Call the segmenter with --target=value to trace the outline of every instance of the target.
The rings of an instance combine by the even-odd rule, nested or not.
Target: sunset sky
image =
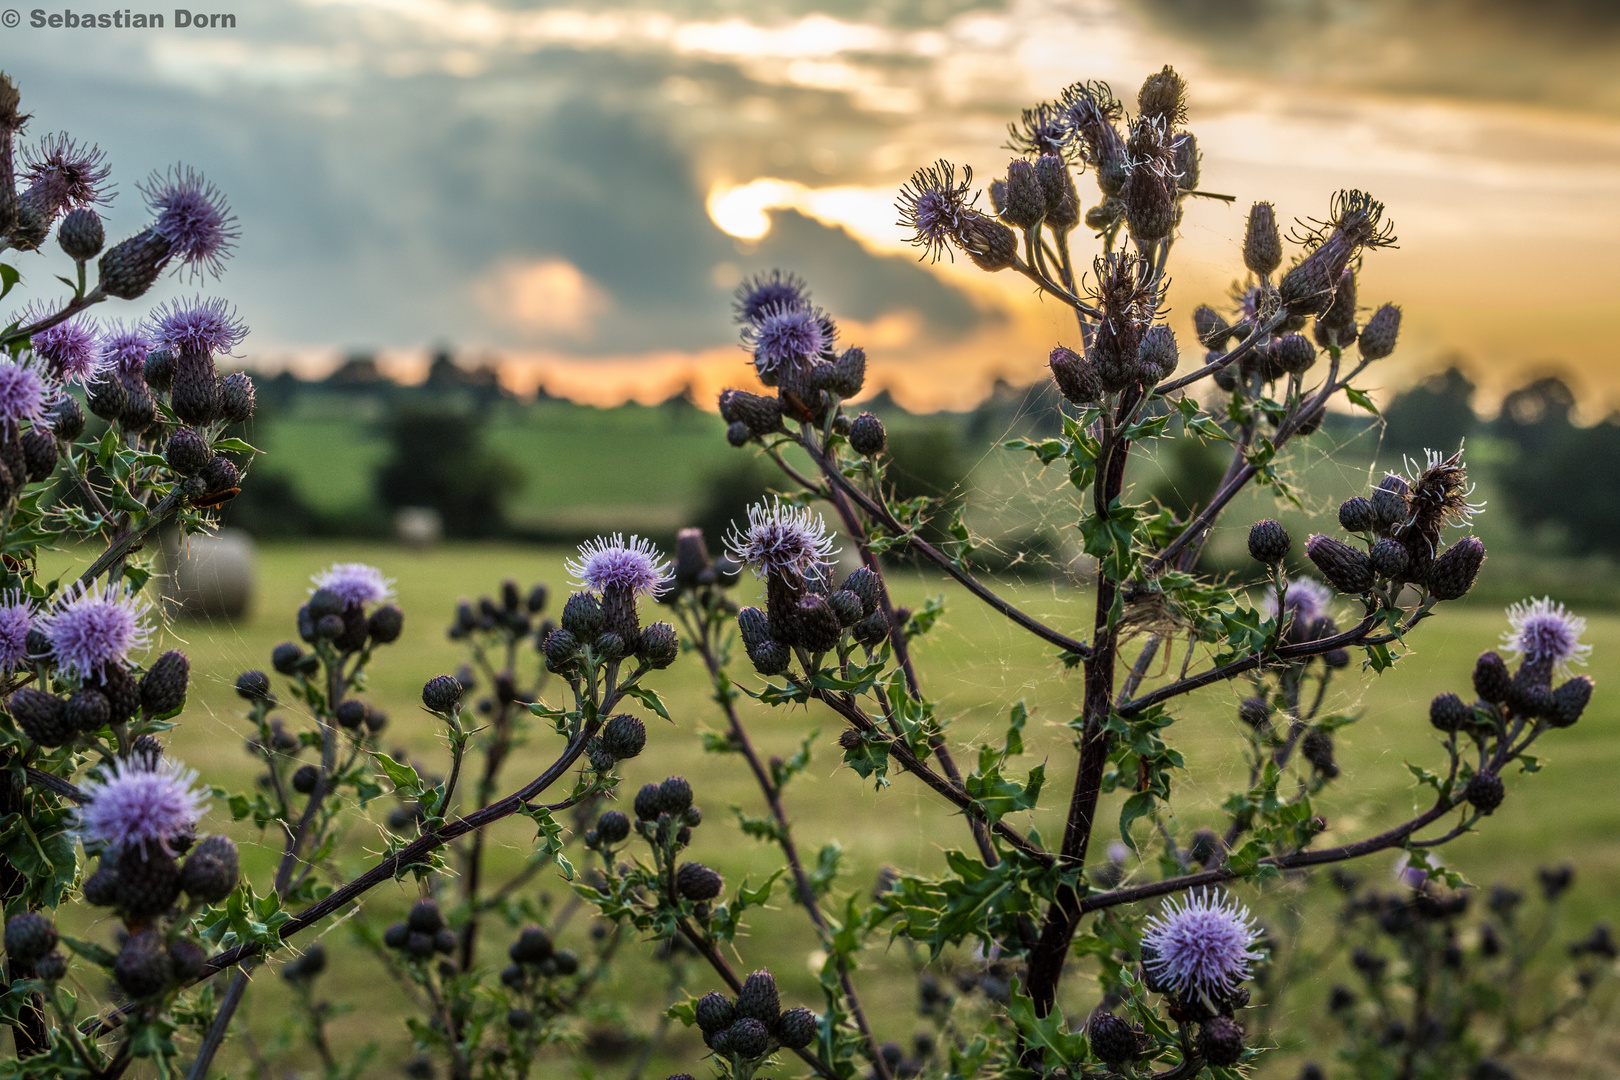
[[[1401,246],[1368,256],[1360,299],[1404,305],[1403,347],[1373,382],[1393,389],[1454,354],[1495,395],[1529,373],[1568,371],[1592,420],[1620,406],[1620,267],[1620,24],[1597,1],[1561,0],[1530,32],[1505,0],[1343,5],[1352,16],[1306,20],[1281,0],[1196,5],[1182,0],[741,4],[718,0],[538,5],[464,0],[241,0],[235,30],[0,30],[0,65],[20,82],[34,137],[62,129],[107,148],[121,183],[108,231],[121,237],[141,224],[137,179],[181,158],[224,188],[241,220],[242,244],[224,280],[208,288],[237,305],[253,330],[242,351],[249,364],[321,373],[351,351],[375,351],[403,378],[420,372],[433,345],[499,364],[507,382],[596,402],[659,399],[689,381],[708,394],[744,372],[729,316],[729,291],[742,274],[773,265],[797,271],[873,360],[874,380],[917,409],[968,407],[998,378],[1033,380],[1054,343],[1074,344],[1074,324],[1012,274],[987,276],[963,261],[919,264],[895,221],[894,192],[914,168],[945,156],[987,182],[1006,168],[1005,122],[1078,78],[1104,78],[1129,102],[1143,76],[1169,61],[1189,79],[1205,189],[1236,195],[1238,203],[1191,202],[1172,259],[1171,323],[1189,345],[1192,306],[1220,299],[1243,269],[1235,246],[1249,202],[1269,198],[1284,218],[1325,214],[1334,189],[1363,187],[1387,202]],[[36,290],[63,268],[55,248],[19,264]]]

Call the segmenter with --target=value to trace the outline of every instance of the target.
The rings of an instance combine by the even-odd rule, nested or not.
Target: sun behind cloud
[[[561,338],[584,341],[594,335],[598,319],[612,307],[611,296],[569,261],[555,256],[529,260],[505,260],[485,275],[476,289],[480,302],[492,317],[532,338]]]

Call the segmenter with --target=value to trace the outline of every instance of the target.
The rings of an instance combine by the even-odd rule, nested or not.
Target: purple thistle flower
[[[1144,966],[1179,996],[1213,1005],[1213,997],[1228,991],[1251,976],[1251,962],[1262,957],[1253,947],[1260,936],[1249,911],[1222,891],[1201,889],[1167,901],[1159,915],[1149,919],[1142,940]]]
[[[807,507],[795,507],[774,498],[770,503],[761,502],[748,507],[748,526],[744,530],[734,524],[726,539],[727,552],[733,558],[754,568],[756,575],[763,577],[773,576],[790,581],[802,581],[831,568],[831,555],[837,553],[822,517]]]
[[[311,593],[319,589],[326,589],[336,594],[347,603],[363,606],[391,599],[394,595],[392,587],[394,579],[386,578],[379,569],[363,563],[354,562],[335,564],[310,578],[314,586]]]
[[[248,333],[246,326],[237,316],[235,310],[222,299],[198,297],[190,301],[171,300],[154,309],[151,336],[154,343],[177,353],[228,354]]]
[[[192,828],[206,809],[206,795],[196,787],[197,772],[166,756],[153,764],[139,756],[104,766],[102,778],[90,778],[80,785],[88,801],[77,809],[77,833],[84,842],[105,844],[110,849],[128,849],[153,843],[173,856],[169,841],[176,835]]]
[[[230,255],[239,236],[235,218],[221,192],[198,172],[177,164],[166,172],[155,172],[139,187],[156,219],[154,230],[171,244],[173,252],[197,279],[222,274],[224,259]]]
[[[831,345],[833,335],[830,322],[821,310],[805,307],[793,307],[777,304],[762,311],[756,320],[744,327],[743,342],[753,350],[757,370],[763,374],[774,371],[781,365],[819,354]]]
[[[968,198],[972,175],[971,167],[964,168],[964,177],[960,185],[955,180],[955,165],[942,159],[934,166],[916,171],[907,185],[902,186],[897,206],[901,214],[899,224],[913,230],[912,245],[924,248],[924,254],[937,261],[940,252],[948,250],[947,243],[958,237],[973,201]]]
[[[120,323],[114,323],[103,335],[101,343],[101,355],[105,366],[128,378],[143,377],[146,357],[153,349],[151,338],[142,326],[127,327]]]
[[[76,382],[86,385],[96,380],[103,372],[99,333],[94,323],[81,316],[76,316],[32,335],[31,344],[34,353],[45,361],[52,376],[61,384]]]
[[[1329,616],[1335,593],[1325,585],[1308,575],[1288,579],[1283,606],[1292,617],[1292,625],[1307,630],[1319,619]],[[1270,619],[1278,616],[1276,590],[1272,588],[1267,590],[1262,610]]]
[[[767,311],[778,308],[787,309],[807,309],[810,305],[806,283],[797,276],[774,268],[767,273],[761,273],[745,279],[735,292],[734,308],[737,322],[744,324],[757,322]]]
[[[52,213],[98,203],[111,202],[112,192],[103,187],[111,172],[103,151],[93,145],[79,145],[63,132],[43,137],[37,150],[24,152],[23,177],[32,190],[35,201]]]
[[[633,535],[627,543],[621,533],[614,533],[611,538],[601,537],[580,546],[580,558],[564,563],[575,584],[600,593],[613,587],[654,597],[671,578],[669,563],[650,542]]]
[[[138,594],[126,593],[116,584],[110,583],[99,589],[92,584],[77,583],[57,597],[48,610],[38,618],[38,627],[51,643],[51,651],[61,668],[83,679],[99,676],[107,664],[125,662],[132,651],[146,649],[150,642],[150,629],[145,619],[152,605]]]
[[[1560,603],[1554,603],[1548,596],[1537,600],[1515,603],[1506,609],[1511,629],[1503,634],[1503,646],[1523,660],[1548,662],[1560,672],[1566,672],[1570,663],[1584,664],[1591,653],[1592,646],[1579,641],[1587,626],[1586,620],[1570,612]]]
[[[28,658],[27,637],[33,626],[36,607],[32,599],[17,590],[9,590],[0,594],[0,669],[10,671]]]
[[[8,359],[0,359],[0,420],[12,424],[26,420],[32,422],[42,417],[55,398],[55,391],[42,379],[34,368]]]

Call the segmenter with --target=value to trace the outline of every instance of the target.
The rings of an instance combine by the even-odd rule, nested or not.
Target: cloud
[[[574,340],[585,340],[594,336],[598,318],[612,307],[611,297],[598,285],[565,258],[548,257],[535,260],[503,262],[483,278],[476,289],[480,302],[489,314],[503,323],[535,337],[561,337]]]

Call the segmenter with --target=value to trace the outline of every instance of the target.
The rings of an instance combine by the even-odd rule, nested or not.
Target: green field
[[[564,588],[563,550],[463,544],[420,553],[382,545],[308,544],[261,547],[256,605],[250,617],[234,624],[179,623],[165,630],[161,647],[182,647],[193,657],[193,696],[170,747],[218,787],[248,787],[255,771],[241,748],[246,729],[231,683],[243,668],[268,668],[268,651],[293,634],[292,619],[312,573],[337,560],[367,560],[393,577],[408,620],[402,641],[377,656],[368,695],[394,718],[385,740],[433,762],[446,757],[417,698],[424,679],[456,668],[463,658],[443,633],[457,598],[489,593],[506,577]],[[1483,832],[1446,847],[1445,859],[1475,882],[1529,884],[1535,866],[1570,860],[1581,868],[1562,932],[1583,934],[1594,918],[1612,917],[1620,886],[1620,819],[1610,786],[1620,770],[1620,708],[1604,677],[1620,647],[1620,617],[1597,616],[1589,629],[1600,690],[1580,725],[1544,740],[1540,775],[1509,778],[1509,799]],[[1337,736],[1344,777],[1320,804],[1332,827],[1323,844],[1364,835],[1402,819],[1422,798],[1402,762],[1440,764],[1442,757],[1426,719],[1427,701],[1440,690],[1465,690],[1473,656],[1495,643],[1505,623],[1495,605],[1464,603],[1419,628],[1410,658],[1380,678],[1346,679],[1339,705],[1363,710],[1366,718]],[[1075,712],[1079,684],[1034,643],[966,595],[915,573],[896,576],[898,599],[916,605],[927,593],[945,592],[947,613],[918,650],[922,676],[958,747],[998,737],[1009,704],[1022,697],[1033,709],[1026,766],[1044,759],[1049,776],[1045,808],[1034,822],[1050,837],[1073,775],[1074,755],[1062,726]],[[943,849],[969,845],[967,830],[930,792],[901,774],[880,793],[838,764],[836,718],[820,708],[770,711],[746,701],[745,719],[765,752],[790,753],[806,735],[819,730],[814,763],[786,792],[802,849],[841,844],[845,870],[834,892],[864,894],[885,862],[926,870],[939,867]],[[697,734],[719,725],[698,665],[689,656],[651,682],[669,700],[673,723],[650,719],[648,750],[624,768],[626,790],[677,772],[690,778],[706,815],[690,854],[721,869],[731,885],[766,872],[774,852],[741,835],[727,807],[762,813],[759,798],[739,760],[705,757]],[[1239,775],[1236,687],[1212,689],[1191,700],[1170,737],[1190,763],[1178,782],[1176,827],[1185,830],[1215,820],[1219,803]],[[376,1038],[388,1049],[371,1074],[394,1076],[392,1051],[404,1044],[399,996],[374,961],[353,949],[342,921],[322,929],[338,960],[320,988],[323,996],[361,1006],[333,1024],[340,1045]],[[772,910],[759,913],[733,961],[743,971],[767,964],[779,975],[787,1002],[820,1004],[808,961],[816,943],[780,886]],[[907,1041],[916,1026],[915,987],[905,950],[876,941],[859,979],[881,1037]],[[616,970],[607,994],[644,1031],[659,1007],[662,975],[633,947]],[[1069,629],[1089,623],[1088,598],[1059,584],[1008,584],[1019,603]],[[1613,1046],[1599,1046],[1586,1033],[1561,1037],[1554,1045],[1557,1075],[1611,1076]],[[278,1010],[262,1005],[286,993],[279,979],[260,972],[244,1015],[260,1045],[273,1040]],[[697,1039],[681,1033],[645,1074],[702,1069]],[[518,865],[533,831],[525,822],[498,827],[493,848],[497,864]],[[548,759],[555,738],[538,734],[507,770],[509,791]],[[249,865],[262,870],[279,850],[280,838],[235,830]],[[398,884],[374,891],[376,903],[395,911],[415,898],[415,886]],[[351,871],[377,836],[358,823],[347,840]],[[1298,1057],[1279,1053],[1262,1075],[1292,1077]],[[603,1059],[589,1075],[623,1076],[629,1060]],[[1375,879],[1392,871],[1392,858],[1382,854],[1362,868]],[[1094,1004],[1074,989],[1064,1008],[1073,1017]],[[535,888],[560,903],[567,888],[553,877]],[[688,985],[695,995],[715,986],[715,979],[700,969]],[[485,958],[496,963],[503,936],[491,933]],[[584,919],[575,919],[568,934],[583,939]],[[559,1062],[555,1076],[577,1071]],[[208,825],[223,824],[217,807]]]

